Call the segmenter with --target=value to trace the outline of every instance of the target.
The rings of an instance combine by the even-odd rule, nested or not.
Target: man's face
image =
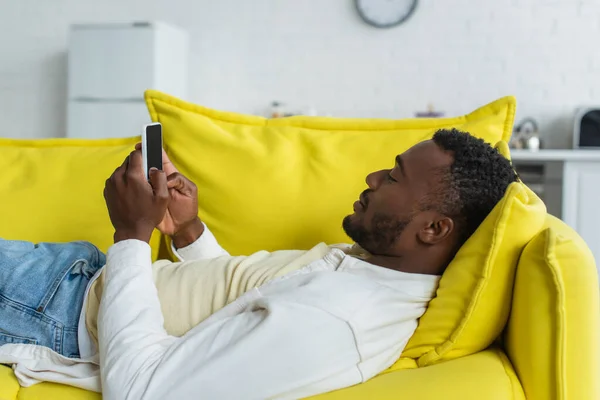
[[[403,249],[414,245],[417,233],[425,222],[421,215],[420,205],[427,196],[431,196],[441,184],[439,180],[440,170],[448,169],[453,161],[452,156],[437,146],[433,141],[429,140],[416,145],[396,157],[394,168],[373,172],[366,177],[368,188],[361,193],[358,201],[354,203],[354,213],[344,218],[343,227],[347,235],[363,248],[373,254],[393,256],[399,256]]]

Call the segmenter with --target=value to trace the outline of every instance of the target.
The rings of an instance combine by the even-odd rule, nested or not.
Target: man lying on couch
[[[393,364],[400,355],[437,288],[438,279],[461,246],[502,197],[508,185],[518,179],[508,160],[481,140],[461,131],[440,130],[432,138],[397,156],[394,167],[367,175],[367,188],[354,204],[354,213],[343,220],[343,228],[356,245],[318,246],[308,251],[260,252],[247,257],[230,257],[197,216],[196,187],[164,157],[164,171],[151,170],[149,185],[144,176],[139,145],[106,182],[104,193],[116,239],[106,257],[87,242],[36,245],[17,241],[0,241],[0,362],[16,364],[15,372],[23,385],[48,380],[100,391],[97,366],[99,360],[103,393],[106,399],[187,399],[300,398],[364,382]],[[154,228],[172,237],[179,264],[161,260],[152,265],[148,242]],[[198,290],[182,290],[192,279]]]

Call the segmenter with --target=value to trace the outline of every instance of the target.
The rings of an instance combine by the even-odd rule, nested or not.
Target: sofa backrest
[[[548,216],[543,230],[532,239],[524,249],[518,264],[515,281],[512,309],[505,335],[506,350],[522,383],[527,399],[538,400],[600,399],[600,313],[598,276],[593,256],[585,243],[575,231],[556,218]]]

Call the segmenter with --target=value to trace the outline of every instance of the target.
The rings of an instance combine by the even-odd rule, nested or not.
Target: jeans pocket
[[[0,331],[0,346],[7,344],[30,344],[37,345],[38,341],[35,339],[10,334],[1,330]]]

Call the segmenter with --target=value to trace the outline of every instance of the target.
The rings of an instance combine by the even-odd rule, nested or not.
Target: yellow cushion
[[[548,216],[545,230],[540,233],[525,247],[517,268],[512,309],[506,336],[506,347],[524,388],[527,398],[533,400],[600,399],[600,300],[598,294],[598,277],[593,256],[586,244],[570,227],[553,217]]]
[[[488,347],[500,334],[505,326],[510,309],[514,276],[517,263],[523,248],[541,229],[546,215],[546,209],[542,201],[522,183],[516,182],[509,186],[504,196],[475,232],[462,247],[448,267],[440,281],[436,297],[431,301],[427,310],[421,318],[417,329],[407,345],[400,360],[391,369],[402,368],[403,357],[417,359],[417,365],[422,366],[475,353]]]
[[[2,176],[0,183],[0,196],[2,203],[0,210],[0,237],[5,239],[24,240],[36,242],[62,242],[80,240],[88,240],[105,252],[112,243],[114,230],[110,222],[103,196],[104,182],[123,161],[140,138],[127,139],[91,140],[57,139],[31,140],[0,139],[0,169]],[[161,236],[154,234],[152,244],[156,255]]]
[[[455,118],[395,120],[321,118],[317,117],[294,117],[270,120],[260,117],[212,110],[186,102],[156,91],[147,91],[145,96],[152,120],[163,123],[165,147],[175,165],[198,185],[200,215],[224,247],[232,254],[249,254],[259,250],[307,249],[319,242],[336,243],[349,241],[341,227],[343,216],[352,213],[352,205],[365,186],[364,179],[369,172],[393,166],[395,156],[417,143],[430,138],[436,129],[457,127],[493,143],[510,138],[515,109],[515,99],[511,97],[502,98],[467,115]]]
[[[496,150],[506,158],[510,160],[511,156],[510,155],[510,150],[508,144],[508,143],[503,140],[497,142],[495,146]]]
[[[317,396],[311,397],[311,400],[396,400],[403,399],[438,400],[524,400],[523,390],[515,373],[509,361],[504,353],[497,349],[490,349],[473,355],[432,366],[410,370],[398,371],[378,376],[363,384]]]

